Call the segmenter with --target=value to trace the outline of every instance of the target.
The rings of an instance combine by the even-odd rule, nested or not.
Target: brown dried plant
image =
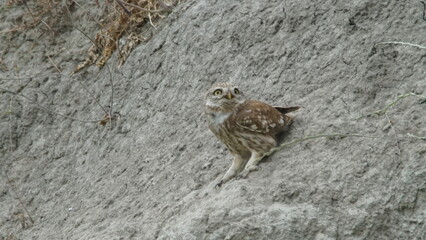
[[[91,39],[93,44],[88,50],[88,55],[85,61],[77,66],[73,72],[73,74],[92,64],[103,67],[107,61],[118,48],[119,52],[118,67],[123,64],[135,46],[149,38],[141,33],[144,27],[151,27],[156,28],[155,25],[158,20],[165,17],[179,1],[177,0],[170,0],[166,3],[161,0],[105,0],[104,2],[95,0],[96,6],[105,8],[106,10],[102,16],[102,20],[96,23],[101,27],[93,39],[85,33],[82,33]],[[1,31],[0,33],[22,32],[31,29],[38,28],[44,31],[55,32],[63,27],[57,23],[66,22],[68,17],[71,18],[70,9],[77,7],[82,7],[76,0],[67,0],[64,2],[57,0],[37,0],[33,1],[21,0],[9,0],[6,4],[7,7],[21,7],[25,9],[27,13],[19,20],[19,24],[11,28]],[[81,32],[80,28],[75,27]],[[101,6],[103,2],[105,6]]]
[[[170,12],[173,5],[169,5],[160,0],[116,0],[114,5],[112,5],[112,9],[101,24],[101,30],[96,34],[93,45],[88,49],[88,56],[85,61],[77,66],[73,73],[75,73],[88,66],[94,64],[100,67],[104,66],[107,60],[112,56],[113,52],[119,49],[119,66],[123,64],[135,46],[147,38],[141,34],[141,28],[149,24],[150,25],[155,28],[154,23],[159,19],[163,18],[165,13]],[[119,40],[126,36],[128,37],[120,47]]]
[[[26,10],[27,14],[23,16],[18,25],[12,28],[1,31],[0,33],[20,32],[39,27],[41,30],[48,31],[52,30],[51,24],[57,22],[57,17],[58,19],[61,15],[54,12],[58,9],[59,1],[49,0],[38,0],[30,2],[26,0],[9,0],[5,5],[9,7],[22,7]]]

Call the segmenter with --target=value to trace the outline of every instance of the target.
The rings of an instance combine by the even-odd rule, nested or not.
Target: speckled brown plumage
[[[286,130],[289,125],[291,125],[293,118],[285,114],[299,109],[299,107],[273,107],[265,103],[258,101],[246,99],[243,93],[238,87],[228,83],[220,83],[215,85],[206,92],[204,108],[208,121],[209,129],[215,134],[217,138],[225,144],[234,157],[233,163],[231,167],[222,179],[219,185],[235,176],[239,171],[243,178],[251,171],[255,169],[258,162],[263,156],[267,152],[277,145],[276,135],[281,132]]]

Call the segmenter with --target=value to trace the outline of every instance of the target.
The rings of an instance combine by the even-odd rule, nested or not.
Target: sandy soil
[[[93,66],[70,78],[58,75],[52,61],[67,75],[86,58],[85,51],[91,44],[75,27],[89,33],[97,32],[97,26],[90,18],[100,13],[94,3],[72,11],[75,22],[71,25],[66,19],[55,24],[52,32],[47,33],[38,27],[25,31],[0,34],[0,110],[0,163],[1,169],[0,200],[0,239],[332,239],[426,239],[426,142],[418,137],[426,137],[426,104],[419,95],[425,95],[426,48],[401,44],[374,44],[392,41],[426,45],[426,22],[423,18],[423,5],[417,1],[324,1],[290,0],[224,1],[188,0],[175,8],[152,32],[152,39],[136,48],[121,69],[115,66],[116,53],[104,69]],[[276,105],[300,105],[304,108],[296,113],[296,121],[284,142],[319,134],[359,134],[365,137],[330,137],[304,141],[282,150],[262,162],[258,171],[241,180],[232,180],[219,189],[213,188],[230,165],[231,157],[223,145],[209,132],[202,114],[202,95],[214,82],[237,82],[249,97]],[[11,8],[0,7],[0,31],[16,26],[27,13],[23,6]],[[104,107],[120,114],[120,119],[106,124],[81,122],[59,116],[40,107],[82,120],[100,120],[105,114],[97,101]],[[399,96],[408,93],[383,114],[356,118],[384,108]],[[19,195],[29,214],[21,207]]]

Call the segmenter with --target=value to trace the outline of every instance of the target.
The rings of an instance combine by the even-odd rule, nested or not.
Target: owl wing
[[[265,103],[257,101],[251,100],[247,100],[242,104],[237,112],[234,117],[234,120],[238,126],[250,131],[260,133],[276,133],[280,131],[283,127],[291,123],[292,118],[283,114],[279,111],[273,107]]]

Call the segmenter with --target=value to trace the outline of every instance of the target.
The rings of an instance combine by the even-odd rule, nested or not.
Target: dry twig
[[[27,209],[17,188],[13,183],[7,172],[6,168],[4,171],[6,178],[7,181],[19,202],[22,207],[28,216],[29,220],[30,218],[31,223],[34,223],[34,221],[31,215]],[[8,114],[9,116],[9,145],[10,143],[9,150],[9,151],[11,155],[13,151],[12,148],[13,144],[12,133],[12,121],[11,117],[12,113],[12,108],[11,104],[12,100],[10,98]]]
[[[403,45],[407,46],[416,47],[422,49],[426,49],[426,46],[404,42],[398,41],[389,41],[387,42],[381,42],[374,44],[373,48],[374,47],[375,47],[379,45],[393,44],[398,45]]]
[[[22,97],[28,100],[36,105],[41,109],[56,115],[60,116],[76,121],[84,123],[92,123],[99,122],[103,119],[95,120],[81,120],[64,114],[57,112],[54,111],[44,106],[30,98],[20,93],[11,91],[4,88],[0,87],[0,91],[1,90],[8,93]]]
[[[143,11],[150,13],[156,13],[171,12],[172,10],[172,6],[167,6],[169,5],[164,4],[164,2],[160,1],[159,2],[163,7],[163,9],[157,10],[152,10],[140,7],[141,6],[133,5],[135,4],[125,2],[120,0],[116,0],[116,1],[119,5],[123,7],[123,5],[127,5],[137,9]],[[125,8],[123,8],[127,10],[126,13],[130,11]]]
[[[396,146],[397,144],[398,153],[399,157],[401,154],[401,150],[398,139],[397,140],[396,132],[390,119],[387,113],[383,114],[385,115],[387,119],[391,129],[395,138]]]
[[[413,93],[406,93],[408,94],[403,94],[396,97],[394,101],[393,101],[387,105],[382,109],[369,113],[365,115],[362,115],[356,118],[355,120],[357,120],[374,115],[380,116],[386,114],[386,113],[388,110],[388,109],[397,104],[401,100],[411,96],[414,96],[426,99],[426,96],[421,95]]]
[[[424,137],[418,136],[408,133],[407,132],[407,136],[418,139],[419,140],[426,140],[426,136]]]
[[[53,61],[50,57],[51,56],[47,55],[48,58],[52,64],[59,73],[61,73],[61,72],[58,67]]]
[[[272,149],[262,157],[269,156],[275,152],[279,151],[287,147],[289,147],[298,143],[310,140],[321,138],[325,138],[342,137],[357,137],[370,138],[387,139],[389,139],[385,137],[371,136],[366,135],[349,133],[349,134],[333,133],[329,134],[322,134],[310,136],[302,137],[304,138],[295,139],[289,142],[283,143],[277,147]]]

